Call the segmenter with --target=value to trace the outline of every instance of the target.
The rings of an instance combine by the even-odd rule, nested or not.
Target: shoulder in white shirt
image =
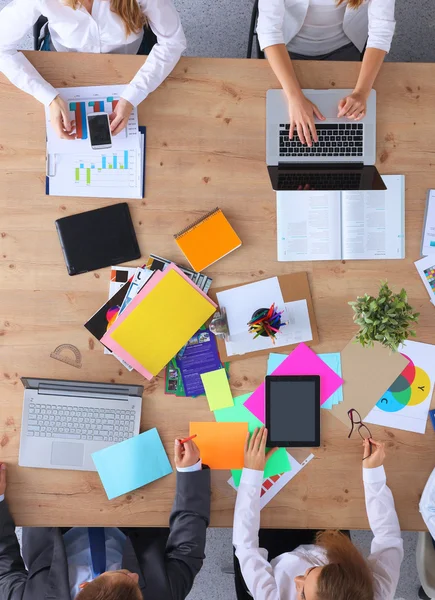
[[[94,0],[92,15],[84,7],[74,10],[59,0],[12,0],[0,13],[0,69],[13,84],[48,106],[57,95],[57,91],[43,79],[22,53],[17,50],[19,42],[42,14],[48,18],[52,44],[56,50],[65,52],[120,53],[137,50],[143,31],[126,35],[124,25],[120,17],[112,12],[109,0]],[[186,46],[186,41],[179,16],[172,0],[137,0],[150,26],[157,38],[157,44],[153,47],[147,60],[124,91],[121,96],[136,106],[161,84],[174,68]]]

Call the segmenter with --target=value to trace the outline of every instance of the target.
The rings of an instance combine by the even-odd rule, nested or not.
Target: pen
[[[181,440],[180,439],[180,444],[183,444],[187,442],[192,440],[197,437],[197,434],[195,434],[185,439]]]

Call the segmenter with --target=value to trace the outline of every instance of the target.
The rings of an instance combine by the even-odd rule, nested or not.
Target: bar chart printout
[[[132,149],[119,152],[112,152],[98,156],[92,155],[85,155],[76,160],[74,166],[74,182],[77,186],[120,187],[135,187],[137,183],[136,153]]]

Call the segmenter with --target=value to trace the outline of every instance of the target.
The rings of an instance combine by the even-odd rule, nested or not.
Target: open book
[[[405,179],[403,175],[388,175],[382,177],[387,187],[385,191],[303,191],[277,191],[277,241],[279,261],[347,260],[356,259],[401,259],[405,257]]]

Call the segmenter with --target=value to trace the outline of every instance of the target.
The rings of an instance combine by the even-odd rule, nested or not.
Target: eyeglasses
[[[350,409],[347,414],[351,422],[351,429],[349,434],[348,439],[350,438],[354,430],[355,426],[358,426],[357,430],[360,436],[364,440],[366,439],[370,440],[373,436],[368,428],[362,421],[362,419],[358,411],[354,409]],[[371,443],[370,446],[370,452],[369,457],[371,454]]]

